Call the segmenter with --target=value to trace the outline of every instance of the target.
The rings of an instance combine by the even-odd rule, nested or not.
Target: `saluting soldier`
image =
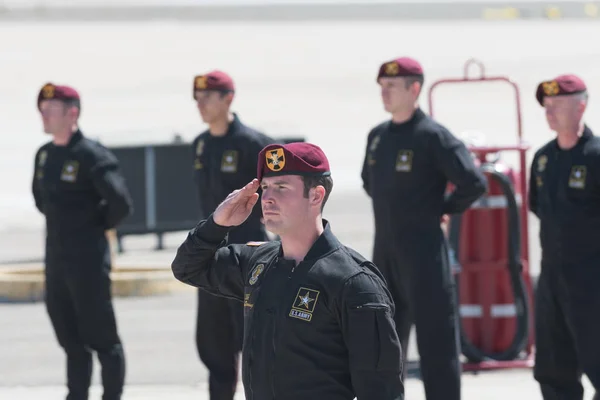
[[[586,85],[580,77],[573,75],[562,75],[537,85],[536,99],[544,107],[548,125],[557,135],[536,152],[531,165],[529,205],[531,210],[540,220],[540,236],[542,251],[541,271],[536,290],[536,311],[535,319],[536,349],[534,375],[540,386],[544,400],[583,400],[582,372],[586,374],[596,391],[595,399],[600,399],[600,249],[597,242],[600,235],[600,140],[583,120],[588,103],[588,93]]]
[[[226,297],[245,302],[245,322],[243,356],[243,378],[246,400],[304,399],[351,400],[402,400],[404,396],[401,349],[393,321],[394,305],[383,279],[375,266],[359,254],[340,243],[333,233],[330,224],[322,218],[322,211],[333,187],[328,160],[320,147],[307,143],[292,143],[284,145],[268,145],[260,154],[256,179],[231,193],[215,211],[193,229],[179,248],[172,264],[174,276],[183,282]],[[226,235],[249,218],[259,198],[259,184],[262,189],[261,205],[267,229],[280,236],[281,241],[226,245]]]
[[[52,140],[40,147],[36,153],[32,189],[36,207],[46,218],[45,276],[46,282],[45,304],[57,338],[67,357],[67,372],[68,400],[86,400],[92,377],[92,351],[96,352],[102,368],[103,400],[121,400],[125,378],[125,356],[118,332],[111,296],[111,253],[106,231],[113,229],[132,212],[132,201],[116,157],[104,146],[85,137],[77,125],[81,110],[80,96],[74,88],[47,83],[39,92],[37,104],[43,121],[44,131],[52,136]]]
[[[206,216],[211,214],[230,192],[244,185],[255,177],[258,154],[267,144],[275,143],[273,139],[263,133],[244,124],[231,109],[235,94],[235,86],[232,77],[223,71],[216,70],[196,76],[193,83],[193,96],[203,121],[209,127],[193,141],[195,178],[198,190],[201,212]],[[217,297],[204,290],[198,290],[196,341],[199,356],[209,371],[209,391],[211,400],[233,400],[238,380],[239,354],[242,348],[243,332],[243,304],[237,300]],[[245,243],[249,241],[269,241],[266,229],[261,221],[261,208],[257,208],[244,223],[230,232],[227,239],[229,243]]]
[[[373,261],[381,270],[387,281],[396,305],[396,327],[406,356],[410,330],[414,322],[416,329],[421,369],[427,400],[459,400],[461,368],[459,361],[460,352],[457,307],[444,236],[440,222],[449,215],[463,212],[486,191],[487,181],[475,164],[465,145],[441,125],[422,112],[418,104],[424,81],[423,67],[413,58],[402,57],[383,63],[380,67],[377,77],[385,110],[391,115],[391,119],[378,125],[369,132],[362,172],[363,187],[372,200],[375,224]],[[456,187],[449,195],[444,195],[449,182]]]

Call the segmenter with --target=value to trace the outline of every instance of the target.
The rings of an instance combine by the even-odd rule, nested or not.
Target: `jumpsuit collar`
[[[79,128],[75,131],[74,131],[71,137],[65,146],[59,146],[52,144],[55,148],[60,148],[71,149],[79,142],[83,139],[83,135]]]
[[[82,133],[78,128],[73,134],[70,140],[67,145],[67,147],[71,148],[80,141],[83,137],[83,135]]]
[[[319,236],[306,255],[302,262],[303,263],[308,262],[315,261],[320,258],[341,247],[342,245],[332,231],[329,221],[323,218],[323,223],[324,229],[323,233]]]
[[[578,148],[586,143],[590,138],[594,136],[593,132],[591,130],[587,125],[588,124],[584,124],[584,128],[581,136],[578,140],[575,146],[570,149],[566,150],[561,149],[558,144],[558,140],[554,138],[554,143],[557,150],[562,151],[569,151]]]
[[[216,139],[220,139],[228,137],[232,135],[241,130],[242,124],[237,114],[236,113],[232,113],[233,117],[232,121],[229,123],[227,131],[224,136],[218,136],[212,138]]]
[[[401,123],[396,123],[391,120],[389,122],[389,128],[393,131],[403,131],[404,129],[412,126],[427,116],[419,106],[413,114],[411,118]]]

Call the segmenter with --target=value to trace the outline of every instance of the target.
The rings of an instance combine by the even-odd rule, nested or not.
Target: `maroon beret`
[[[223,91],[235,91],[234,83],[232,78],[224,72],[218,70],[214,70],[203,75],[198,75],[194,77],[193,90],[195,100],[195,92],[198,91],[208,90]]]
[[[380,67],[378,72],[377,81],[382,77],[394,77],[417,76],[424,76],[423,69],[419,62],[411,58],[407,57],[402,57],[394,60],[383,63]]]
[[[51,83],[46,83],[41,89],[38,95],[38,101],[37,99],[38,109],[39,109],[41,101],[44,100],[52,100],[52,99],[64,101],[75,100],[80,100],[80,96],[76,90],[70,87],[66,86],[55,85]]]
[[[322,149],[316,145],[310,143],[300,142],[295,142],[282,145],[280,144],[271,144],[262,149],[259,155],[257,170],[257,177],[260,182],[263,177],[282,175],[323,176],[330,175],[330,168],[328,160]]]
[[[536,97],[539,103],[543,106],[544,97],[549,97],[565,95],[571,95],[585,92],[588,89],[582,79],[575,75],[569,74],[567,75],[561,75],[550,81],[544,81],[539,84],[536,91]]]

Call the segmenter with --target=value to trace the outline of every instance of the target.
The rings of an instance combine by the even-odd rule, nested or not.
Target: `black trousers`
[[[209,371],[209,388],[210,400],[233,400],[238,380],[238,373],[240,354],[243,342],[243,302],[227,299],[210,294],[198,288],[198,298],[196,336],[196,343],[199,356]]]
[[[405,232],[413,238],[409,240],[399,238],[394,240],[394,235],[376,234],[373,261],[385,277],[396,307],[394,318],[398,335],[400,339],[405,360],[407,356],[410,331],[414,323],[416,329],[418,350],[420,357],[420,367],[427,400],[460,400],[461,392],[461,377],[459,323],[456,307],[456,295],[442,232],[433,231],[422,235],[412,233],[408,227]]]
[[[125,376],[125,357],[123,347],[118,334],[111,296],[110,264],[97,262],[67,263],[62,260],[48,260],[46,266],[46,283],[45,304],[58,342],[65,352],[67,359],[67,381],[68,393],[67,400],[87,400],[92,376],[92,351],[96,351],[102,370],[101,374],[104,391],[103,400],[121,400]]]
[[[534,377],[539,383],[544,400],[583,400],[582,374],[585,373],[596,390],[596,398],[600,399],[600,291],[597,287],[600,283],[600,264],[592,265],[555,265],[543,264],[536,291],[536,303],[535,322],[536,346]]]

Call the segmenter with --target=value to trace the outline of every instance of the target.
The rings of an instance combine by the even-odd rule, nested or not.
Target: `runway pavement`
[[[472,56],[484,61],[488,75],[509,75],[521,88],[525,139],[536,148],[552,137],[533,95],[537,82],[563,72],[577,72],[588,82],[592,98],[586,121],[600,130],[600,112],[594,95],[600,88],[600,51],[592,39],[600,36],[600,25],[593,22],[551,22],[369,23],[243,23],[227,24],[162,22],[134,23],[12,23],[4,21],[0,25],[0,182],[0,261],[36,260],[42,256],[42,219],[35,210],[30,193],[34,150],[48,138],[42,134],[34,103],[38,89],[48,80],[75,85],[83,96],[82,130],[109,145],[170,141],[176,132],[188,140],[203,129],[191,98],[191,79],[196,73],[219,67],[233,74],[239,90],[234,106],[244,121],[275,135],[303,135],[322,146],[330,158],[336,185],[326,213],[343,240],[369,256],[372,238],[372,223],[368,200],[361,191],[360,172],[366,136],[371,127],[386,118],[379,101],[375,77],[380,62],[402,54],[420,58],[427,72],[426,87],[439,78],[462,76],[463,63]],[[130,399],[164,398],[167,389],[171,398],[201,398],[206,373],[197,360],[193,345],[194,293],[185,293],[146,299],[120,299],[115,303],[130,360]],[[62,359],[41,304],[1,305],[0,310],[0,398],[49,399],[61,397]],[[483,132],[489,144],[507,144],[516,142],[514,107],[510,90],[495,84],[458,86],[436,91],[435,116],[457,133]],[[530,372],[505,372],[466,379],[465,399],[539,399]],[[152,253],[153,237],[125,238],[128,252],[117,260],[124,264],[148,263],[168,266],[183,233],[167,236],[168,250]],[[533,218],[530,233],[533,270],[540,260],[536,225]],[[423,399],[418,381],[408,381],[408,399]],[[23,384],[28,389],[6,389]],[[421,104],[428,111],[426,95]]]

